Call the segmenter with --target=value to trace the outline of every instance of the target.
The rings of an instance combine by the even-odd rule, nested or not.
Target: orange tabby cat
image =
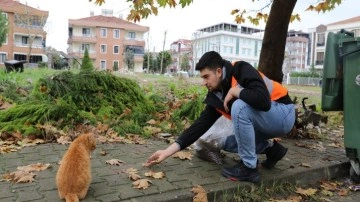
[[[85,133],[76,138],[71,144],[68,150],[64,155],[57,173],[56,178],[56,182],[60,199],[64,199],[65,197],[66,202],[73,202],[78,201],[86,196],[91,180],[90,154],[96,147],[96,140],[93,134],[89,133]]]

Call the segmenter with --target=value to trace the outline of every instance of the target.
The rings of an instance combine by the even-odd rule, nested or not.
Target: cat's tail
[[[79,202],[79,198],[78,198],[77,194],[69,193],[65,196],[65,198],[66,202]]]

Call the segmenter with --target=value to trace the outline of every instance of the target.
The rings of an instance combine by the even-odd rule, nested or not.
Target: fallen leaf
[[[133,181],[135,181],[142,178],[141,177],[141,176],[136,173],[129,173],[128,176],[129,179]]]
[[[150,180],[146,179],[140,179],[132,183],[133,184],[133,188],[142,189],[147,189],[150,185],[152,182]]]
[[[333,182],[330,182],[322,181],[320,185],[323,189],[331,191],[333,191],[337,189],[337,184]]]
[[[100,153],[101,156],[106,156],[107,154],[108,153],[104,150],[103,149]]]
[[[160,179],[164,177],[165,177],[165,173],[164,172],[160,172],[150,171],[148,172],[147,173],[146,171],[145,176],[150,177],[152,177],[156,179]]]
[[[128,168],[128,169],[121,171],[127,174],[136,173],[138,172],[138,170],[134,168]]]
[[[318,190],[316,189],[311,188],[305,189],[300,188],[298,187],[295,192],[299,194],[307,196],[311,196],[315,194]]]
[[[335,194],[331,191],[327,190],[321,190],[321,192],[320,193],[325,196],[332,196]]]
[[[114,165],[118,165],[118,166],[122,164],[120,163],[124,163],[124,161],[117,159],[110,159],[112,160],[108,160],[107,159],[106,164]]]
[[[348,190],[347,190],[343,188],[339,190],[338,193],[339,196],[347,196],[348,194]]]
[[[2,181],[4,180],[7,181],[12,181],[16,183],[23,182],[33,182],[36,175],[32,173],[26,171],[20,170],[10,173],[4,175]]]
[[[30,173],[26,174],[28,175],[21,176],[18,180],[17,178],[16,183],[25,182],[33,183],[32,182],[36,179],[33,178],[37,175]]]
[[[309,167],[311,167],[310,164],[305,163],[301,163],[300,166],[305,167],[311,168]]]
[[[61,144],[67,144],[71,143],[71,141],[70,137],[66,136],[61,136],[61,137],[57,139],[57,142]]]
[[[206,191],[202,186],[198,185],[197,185],[190,190],[194,193],[195,193],[195,196],[193,198],[193,202],[208,202],[207,196],[207,192]]]
[[[155,125],[156,123],[157,122],[153,119],[152,119],[147,122],[147,123],[151,125]]]
[[[191,160],[191,158],[193,155],[189,152],[184,151],[180,151],[176,153],[173,155],[174,158],[178,158],[183,160],[185,159],[187,159]]]
[[[27,171],[25,172],[40,171],[45,170],[50,167],[50,164],[46,164],[39,163],[35,164],[29,164],[31,165],[17,167],[18,170]]]

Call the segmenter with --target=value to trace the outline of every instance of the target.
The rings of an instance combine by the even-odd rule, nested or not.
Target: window
[[[119,61],[113,61],[113,71],[118,71],[119,69]]]
[[[26,36],[22,36],[22,45],[28,45],[29,43],[28,39],[30,38]]]
[[[82,28],[82,32],[83,36],[90,36],[90,28]]]
[[[7,58],[6,55],[7,57],[6,53],[0,53],[0,63],[3,64],[6,60]]]
[[[102,44],[101,46],[100,44],[100,52],[102,53],[106,53],[106,45]]]
[[[119,46],[115,45],[113,51],[114,54],[119,54]]]
[[[106,68],[106,61],[102,60],[100,62],[100,66],[101,70],[105,70]]]
[[[101,37],[107,37],[107,29],[106,28],[102,28],[101,27],[100,32]]]
[[[113,37],[117,39],[121,38],[120,37],[120,30],[119,29],[115,29],[113,32]]]
[[[137,38],[136,37],[136,33],[134,32],[128,32],[128,38],[133,39]]]
[[[83,51],[84,53],[86,48],[90,53],[90,45],[88,44],[82,44],[81,49],[82,53]]]
[[[317,46],[324,46],[325,44],[325,34],[323,33],[319,33],[317,36]]]

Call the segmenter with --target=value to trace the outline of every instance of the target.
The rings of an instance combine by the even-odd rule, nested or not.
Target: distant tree
[[[184,71],[189,71],[190,67],[189,62],[189,55],[190,54],[186,53],[182,55],[181,54],[180,69]]]
[[[283,76],[282,69],[288,26],[291,21],[300,20],[299,14],[292,14],[294,8],[298,0],[273,0],[271,1],[265,1],[264,6],[260,9],[254,12],[253,16],[249,15],[245,8],[232,10],[231,14],[235,16],[235,20],[238,24],[245,22],[246,19],[255,25],[259,24],[259,21],[263,20],[266,24],[260,56],[259,67],[258,69],[270,78],[279,82],[282,82]],[[171,7],[169,8],[180,6],[182,7],[189,6],[194,0],[166,0],[144,1],[135,1],[127,1],[133,3],[127,19],[136,22],[149,16],[158,14],[158,8]],[[338,5],[342,3],[342,0],[317,0],[319,1],[314,1],[316,5],[310,5],[307,10],[320,12],[320,11],[324,12],[332,10]],[[95,4],[102,5],[107,0],[94,0]],[[263,13],[263,9],[270,7],[271,5],[270,14]]]
[[[84,53],[84,57],[83,57],[81,66],[80,70],[83,71],[93,71],[94,69],[94,68],[93,64],[89,55],[88,49],[86,48]]]
[[[124,54],[124,61],[128,69],[129,70],[133,70],[134,68],[134,54],[132,49],[126,49],[126,50]]]
[[[146,52],[143,57],[144,61],[143,59],[143,69],[146,69],[148,73],[149,72],[151,71],[154,72],[154,63],[153,59],[154,61],[153,54],[150,52]]]
[[[158,68],[159,70],[162,69],[162,72],[159,73],[162,74],[165,72],[167,66],[171,64],[172,63],[172,59],[171,54],[167,51],[162,51],[158,54],[157,59],[157,63],[159,66]],[[163,66],[163,68],[160,67],[161,63]],[[161,61],[162,57],[163,59],[162,64]]]
[[[0,9],[0,48],[2,45],[6,40],[7,35],[9,30],[8,24],[8,20],[4,14],[3,16],[3,13]]]

